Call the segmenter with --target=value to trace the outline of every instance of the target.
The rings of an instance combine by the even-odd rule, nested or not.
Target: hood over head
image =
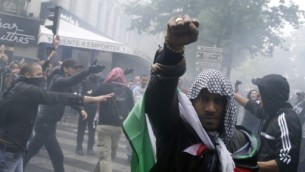
[[[190,99],[194,99],[198,96],[201,91],[201,90],[206,88],[209,92],[214,94],[218,94],[227,98],[227,102],[225,110],[225,114],[224,119],[223,128],[220,134],[220,138],[224,141],[225,144],[228,144],[231,139],[232,139],[237,119],[236,118],[236,111],[237,113],[236,105],[233,94],[233,90],[232,86],[230,82],[226,76],[222,75],[220,71],[212,69],[210,69],[202,72],[196,77],[189,91],[188,98]]]
[[[252,83],[258,86],[259,92],[260,92],[263,104],[263,107],[267,112],[269,116],[275,116],[278,111],[282,108],[291,108],[291,106],[288,102],[290,89],[287,79],[280,75],[276,74],[270,74],[260,78],[252,79]]]

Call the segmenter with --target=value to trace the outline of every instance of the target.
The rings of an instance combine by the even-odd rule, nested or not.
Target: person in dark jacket
[[[31,134],[34,121],[37,115],[38,107],[39,104],[70,104],[81,105],[84,103],[93,103],[108,100],[112,95],[107,95],[98,97],[82,96],[66,93],[61,93],[46,91],[39,87],[43,79],[42,76],[42,67],[38,64],[35,63],[31,64],[24,64],[19,72],[21,76],[17,79],[15,84],[0,97],[0,171],[11,172],[23,172],[22,158],[26,150],[26,144]],[[19,169],[15,168],[19,167]]]
[[[299,155],[301,140],[301,126],[300,121],[297,115],[293,110],[291,105],[288,102],[290,89],[289,84],[283,76],[276,74],[270,74],[260,78],[252,79],[253,84],[257,85],[261,96],[261,103],[257,104],[255,101],[246,99],[238,94],[234,95],[236,100],[243,106],[253,114],[254,114],[259,118],[265,120],[260,133],[261,144],[258,154],[258,163],[260,172],[267,172],[271,171],[278,172],[296,172],[299,161]]]
[[[255,116],[256,115],[251,115],[251,112],[245,109],[244,109],[245,111],[241,125],[248,129],[252,132],[253,132],[258,139],[259,136],[259,132],[262,121]],[[250,100],[257,101],[255,102],[259,103],[260,99],[258,90],[254,89],[253,89],[249,91],[247,95],[247,98]]]
[[[177,89],[179,78],[186,72],[186,61],[184,57],[184,46],[196,41],[198,37],[198,29],[199,25],[198,21],[187,16],[181,17],[174,17],[169,20],[165,40],[164,47],[156,52],[154,63],[151,68],[151,78],[143,98],[135,107],[124,122],[124,130],[133,148],[133,153],[131,163],[131,171],[136,172],[221,172],[246,171],[256,171],[257,167],[255,155],[256,151],[256,142],[254,137],[250,137],[250,133],[244,130],[236,129],[236,105],[233,96],[233,91],[232,86],[228,79],[217,70],[206,70],[200,73],[195,79],[191,87],[187,96]]]
[[[297,92],[296,95],[296,100],[294,108],[293,108],[294,110],[297,114],[301,123],[302,131],[302,138],[300,150],[299,164],[298,168],[298,172],[303,172],[305,169],[305,92]]]
[[[96,129],[97,139],[97,146],[99,153],[99,161],[95,169],[100,172],[111,172],[112,168],[111,161],[115,158],[118,146],[118,142],[121,136],[122,130],[122,123],[129,113],[134,106],[134,102],[132,92],[127,86],[127,81],[125,77],[124,72],[121,68],[117,67],[112,69],[106,77],[103,83],[96,90],[93,95],[102,95],[106,93],[114,93],[115,95],[109,102],[101,103],[99,105],[99,112],[98,110],[99,117],[98,124]]]
[[[18,77],[19,75],[20,67],[20,63],[17,61],[12,61],[9,65],[7,69],[5,80],[5,89],[8,89],[14,82]]]
[[[94,120],[96,112],[96,108],[97,108],[96,104],[88,104],[83,106],[88,115],[87,119],[83,120],[82,116],[79,117],[77,134],[77,138],[76,143],[77,143],[76,148],[76,153],[80,155],[84,155],[83,148],[82,146],[84,138],[86,128],[88,125],[88,134],[87,151],[88,155],[94,155],[93,148],[95,141],[95,127]],[[98,87],[100,81],[99,80],[99,76],[95,74],[90,74],[83,82],[82,80],[81,89],[82,95],[92,95],[94,90]]]
[[[64,159],[62,151],[58,142],[56,138],[56,125],[58,121],[60,121],[64,113],[65,105],[61,104],[56,104],[52,105],[41,105],[38,114],[35,124],[34,131],[35,129],[35,136],[30,142],[28,146],[28,151],[25,156],[24,163],[24,167],[34,155],[37,154],[41,147],[44,145],[48,152],[55,172],[64,172],[64,168],[63,161]],[[103,66],[95,65],[92,66],[87,69],[80,72],[77,72],[81,65],[77,63],[75,59],[67,59],[63,61],[60,67],[53,72],[51,78],[49,81],[47,90],[52,91],[67,93],[72,93],[72,86],[73,86],[79,83],[90,74],[95,73],[101,72],[104,68]],[[87,115],[82,106],[71,106],[75,109],[80,112],[81,115],[86,117]]]

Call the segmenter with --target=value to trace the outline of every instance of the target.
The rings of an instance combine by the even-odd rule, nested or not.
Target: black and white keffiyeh
[[[233,90],[231,85],[228,79],[222,75],[219,71],[213,70],[208,70],[199,74],[196,78],[189,92],[188,97],[182,93],[178,91],[179,109],[181,118],[191,126],[198,135],[201,140],[209,149],[216,150],[220,161],[220,172],[234,172],[235,165],[230,153],[227,149],[225,144],[228,144],[232,137],[235,129],[236,119],[235,115],[236,113],[236,107],[233,95]],[[207,88],[209,92],[217,94],[227,97],[227,103],[225,116],[224,121],[224,129],[222,133],[214,132],[208,132],[214,137],[214,141],[219,144],[215,145],[214,144],[203,127],[190,100],[196,98],[200,92],[203,88]],[[148,134],[151,142],[154,155],[156,163],[156,139],[154,134],[148,117],[146,117],[146,121],[148,130]],[[183,151],[195,156],[198,148],[199,143],[189,146]]]
[[[214,94],[218,94],[227,98],[227,103],[225,111],[224,124],[224,130],[219,133],[220,137],[224,142],[227,145],[232,138],[235,130],[235,125],[237,121],[236,116],[237,109],[233,94],[233,89],[231,84],[227,77],[221,74],[221,72],[217,70],[211,69],[202,72],[196,77],[189,91],[188,96],[189,100],[194,99],[198,96],[202,89],[206,88],[209,92]]]

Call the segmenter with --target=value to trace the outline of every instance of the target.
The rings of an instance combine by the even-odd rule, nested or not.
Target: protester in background
[[[99,153],[99,161],[96,167],[95,171],[104,172],[112,172],[112,159],[115,158],[118,146],[118,142],[121,136],[122,131],[121,127],[123,122],[134,105],[133,97],[132,92],[127,86],[127,81],[125,77],[124,72],[121,68],[117,67],[112,69],[106,77],[102,85],[99,86],[96,91],[93,95],[102,95],[106,93],[115,93],[115,96],[107,102],[99,104],[99,110],[98,112],[99,116],[98,125],[96,130],[97,134],[97,146]]]
[[[131,79],[128,83],[128,87],[129,89],[130,87],[131,91],[134,86],[134,81],[132,80]]]
[[[144,74],[142,74],[139,79],[139,83],[134,85],[136,86],[132,89],[133,93],[133,98],[135,103],[137,103],[143,96],[145,92],[147,86],[148,80],[148,76]],[[132,149],[129,144],[126,145],[128,161],[132,160],[131,159],[132,151]]]
[[[134,77],[133,81],[134,85],[131,87],[129,88],[133,91],[134,88],[140,85],[140,75],[139,77],[138,75]]]
[[[276,74],[271,74],[263,77],[263,78],[252,79],[253,84],[257,85],[261,96],[261,101],[259,105],[255,100],[250,100],[238,94],[234,94],[236,100],[248,110],[259,118],[265,120],[260,135],[260,141],[261,143],[258,157],[259,172],[268,172],[272,171],[277,172],[296,172],[298,167],[300,146],[302,134],[300,121],[296,113],[292,110],[292,106],[287,102],[289,98],[290,89],[288,81],[283,76]]]
[[[31,158],[36,154],[37,154],[41,147],[44,145],[48,152],[55,172],[64,172],[64,163],[63,165],[64,157],[62,151],[58,142],[56,138],[56,126],[58,121],[60,121],[64,113],[65,105],[61,104],[57,104],[53,105],[44,105],[40,106],[39,112],[36,120],[34,129],[36,134],[29,144],[27,153],[25,157],[25,166]],[[75,85],[81,82],[85,78],[91,74],[101,72],[105,67],[97,65],[94,65],[85,70],[78,72],[81,66],[76,60],[72,59],[65,59],[62,63],[59,69],[54,70],[49,80],[47,91],[53,91],[67,93],[73,93],[72,88]],[[87,116],[86,112],[82,106],[71,106],[76,110],[83,116]]]
[[[44,79],[41,85],[42,88],[47,89],[48,81],[48,79],[51,74],[53,70],[53,65],[52,60],[55,56],[56,55],[56,51],[55,50],[51,51],[51,52],[46,60],[42,61],[41,61],[40,65],[41,64],[43,72],[43,77]]]
[[[256,147],[255,138],[247,136],[250,136],[246,130],[240,131],[235,128],[236,120],[236,107],[233,95],[233,90],[230,81],[218,71],[214,70],[209,70],[201,72],[195,79],[189,91],[188,97],[184,94],[177,90],[178,80],[186,71],[186,62],[184,56],[184,46],[196,41],[198,37],[198,29],[199,25],[198,21],[187,16],[171,18],[167,25],[167,32],[165,40],[164,47],[157,52],[155,56],[154,63],[151,68],[151,78],[142,101],[137,104],[124,122],[124,130],[133,147],[133,154],[131,162],[131,172],[197,172],[201,171],[218,172],[233,172],[234,170],[245,171],[253,171],[257,170],[257,166],[255,157]]]
[[[135,89],[131,90],[133,91],[134,102],[137,102],[141,99],[139,98],[142,98],[146,89],[148,81],[148,76],[144,74],[143,73],[140,77],[140,84],[133,88]]]
[[[8,89],[17,78],[18,78],[20,69],[20,63],[17,61],[12,61],[9,65],[7,69],[8,69],[6,74],[5,81],[5,89]]]
[[[80,96],[72,94],[64,93],[49,92],[39,87],[42,80],[42,69],[40,65],[36,63],[31,64],[24,64],[19,72],[21,76],[17,79],[15,84],[6,91],[0,98],[0,172],[23,172],[23,155],[26,151],[26,144],[31,134],[34,121],[36,117],[39,104],[71,104],[80,105],[84,103],[93,103],[103,101],[105,101],[113,96],[113,94],[98,97]]]
[[[4,54],[3,53],[0,59],[0,61],[1,65],[6,66],[8,66],[9,60],[8,55]]]
[[[303,92],[297,92],[296,95],[296,102],[294,108],[293,108],[294,110],[297,114],[300,120],[302,128],[302,138],[300,152],[300,157],[299,161],[298,172],[304,172],[305,168],[305,93]]]
[[[95,132],[94,119],[96,112],[96,108],[97,108],[96,104],[86,104],[88,105],[84,105],[84,108],[87,113],[88,117],[84,120],[81,116],[79,117],[77,134],[77,138],[76,153],[80,155],[84,155],[82,144],[83,142],[86,128],[88,125],[88,135],[87,150],[87,154],[89,155],[93,155],[94,153],[93,148],[95,141]],[[87,95],[91,96],[94,90],[98,87],[99,83],[99,76],[95,74],[90,74],[83,82],[82,80],[81,89],[82,95]]]
[[[251,115],[251,112],[245,109],[244,109],[245,111],[241,125],[245,127],[251,131],[253,133],[254,133],[257,138],[259,138],[260,137],[259,132],[261,124],[262,121],[254,115]],[[247,99],[255,101],[259,104],[260,100],[259,94],[258,90],[253,89],[249,91],[247,95]]]
[[[0,58],[5,52],[5,45],[3,43],[0,47]]]
[[[8,57],[7,55],[3,53],[4,54],[0,54],[0,93],[2,93],[5,89],[5,82],[7,70],[8,61]]]

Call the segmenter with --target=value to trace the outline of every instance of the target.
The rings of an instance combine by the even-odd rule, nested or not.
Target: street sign
[[[221,63],[206,62],[202,62],[196,61],[196,66],[208,68],[212,68],[217,69],[221,68],[222,64],[221,66]]]
[[[201,46],[197,46],[196,61],[195,60],[196,67],[196,71],[199,72],[206,69],[216,69],[221,70],[222,66],[222,55],[223,49],[221,48],[217,48],[216,46],[212,47]]]
[[[221,63],[222,61],[222,54],[217,53],[201,52],[197,52],[196,59],[200,61],[204,61],[215,62]]]
[[[221,48],[217,48],[216,45],[213,47],[201,46],[197,46],[197,50],[200,51],[206,52],[217,53],[222,53],[223,51],[223,49]]]

